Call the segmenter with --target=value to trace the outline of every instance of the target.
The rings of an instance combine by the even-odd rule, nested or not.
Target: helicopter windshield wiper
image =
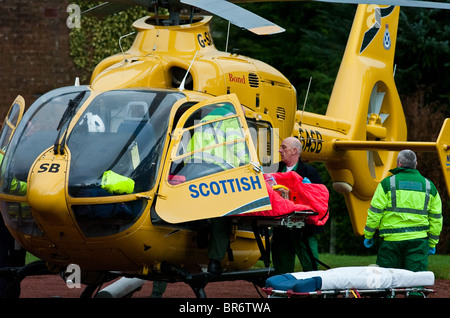
[[[64,154],[64,147],[66,139],[67,133],[67,129],[65,129],[65,133],[62,141],[59,143],[60,138],[63,126],[70,121],[71,118],[75,115],[75,111],[78,106],[83,99],[87,91],[82,91],[74,99],[70,99],[67,107],[57,127],[58,133],[57,137],[54,144],[54,154]]]

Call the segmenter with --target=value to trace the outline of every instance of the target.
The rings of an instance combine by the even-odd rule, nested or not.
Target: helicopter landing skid
[[[271,252],[270,245],[270,227],[301,228],[305,227],[305,220],[308,216],[317,214],[316,212],[308,211],[296,211],[280,217],[247,217],[243,216],[235,217],[231,217],[233,225],[242,225],[250,227],[254,234],[259,249],[261,254],[261,260],[264,262],[265,268],[230,272],[225,272],[221,274],[213,274],[208,272],[198,273],[191,273],[182,268],[172,265],[166,264],[168,270],[175,273],[183,281],[191,287],[197,298],[207,298],[204,289],[209,282],[233,281],[238,280],[248,281],[259,286],[263,286],[266,279],[274,274],[274,269],[270,267],[270,256]],[[263,236],[265,240],[263,243]]]
[[[247,281],[259,286],[264,286],[265,280],[274,274],[274,269],[269,267],[267,268],[239,271],[225,272],[218,274],[214,274],[206,272],[200,273],[190,273],[183,269],[175,266],[170,266],[170,270],[175,272],[181,276],[181,280],[192,288],[197,298],[207,298],[204,289],[208,283],[215,282],[220,282],[242,280]]]

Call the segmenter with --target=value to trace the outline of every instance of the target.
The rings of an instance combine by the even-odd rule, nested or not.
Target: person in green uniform
[[[427,270],[428,262],[428,255],[435,253],[435,247],[438,242],[443,223],[441,198],[434,184],[429,180],[421,175],[417,168],[417,156],[412,150],[401,150],[397,158],[397,167],[389,171],[393,174],[382,180],[378,185],[371,202],[364,231],[364,245],[369,248],[373,245],[373,236],[377,229],[383,240],[378,251],[376,264],[381,267],[406,269],[414,272]]]
[[[245,142],[241,124],[239,120],[236,116],[236,112],[232,104],[224,103],[213,110],[200,120],[201,128],[197,129],[187,146],[188,150],[193,152],[190,165],[197,165],[196,169],[205,170],[208,165],[212,165],[223,170],[231,169],[249,163],[249,152]],[[208,267],[208,272],[216,274],[222,273],[221,261],[225,256],[230,243],[231,225],[228,219],[223,217],[213,218],[208,220],[210,231],[209,241],[207,246],[209,262]]]

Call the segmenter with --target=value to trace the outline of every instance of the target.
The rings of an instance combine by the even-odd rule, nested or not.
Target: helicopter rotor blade
[[[350,4],[363,4],[386,5],[392,5],[406,7],[414,7],[434,9],[450,9],[450,3],[430,1],[410,0],[227,0],[230,2],[238,4],[246,3],[269,2],[308,2],[312,1],[319,2],[335,3]]]
[[[264,35],[280,33],[286,31],[283,28],[255,14],[228,1],[222,0],[169,0],[163,4],[169,6],[169,12],[171,7],[177,9],[184,5],[196,7],[203,10],[226,19],[236,26],[246,29],[258,35]],[[103,17],[122,11],[137,5],[149,8],[154,5],[154,1],[146,0],[113,0],[101,4],[83,12],[83,14],[90,16]]]
[[[427,1],[405,0],[307,0],[310,1],[322,2],[333,3],[356,4],[363,4],[386,5],[392,5],[404,7],[413,7],[435,9],[450,9],[450,3],[436,2]]]
[[[307,2],[311,1],[322,2],[334,3],[353,4],[363,4],[386,5],[391,5],[407,7],[432,8],[430,9],[450,9],[450,3],[439,2],[431,1],[409,0],[227,0],[230,2],[239,4],[244,3],[269,2]]]
[[[105,2],[86,10],[82,12],[83,15],[96,17],[101,18],[120,12],[128,9],[136,5],[138,5],[131,2],[130,3],[114,2]]]
[[[257,34],[271,34],[283,32],[284,29],[261,17],[235,4],[266,2],[307,2],[311,1],[331,3],[354,4],[393,5],[404,7],[413,7],[435,9],[450,9],[450,3],[415,0],[168,0],[164,1],[146,0],[110,0],[87,10],[82,13],[89,16],[104,17],[122,11],[134,6],[140,6],[148,8],[153,6],[157,3],[162,6],[176,7],[179,8],[180,4],[190,5],[220,16],[238,26],[249,30]]]
[[[180,0],[181,3],[190,5],[204,10],[221,17],[229,21],[236,26],[246,29],[258,35],[264,35],[280,33],[285,31],[285,29],[249,11],[230,2],[223,0]]]

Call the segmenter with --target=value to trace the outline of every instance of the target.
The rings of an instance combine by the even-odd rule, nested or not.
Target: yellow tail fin
[[[393,6],[359,5],[357,9],[347,45],[329,103],[326,115],[350,123],[351,127],[345,137],[339,139],[353,141],[406,141],[407,137],[406,121],[401,103],[394,80],[394,58],[400,8]],[[388,175],[389,170],[395,166],[396,160],[396,152],[384,150],[366,150],[362,147],[361,151],[346,151],[344,160],[327,164],[328,169],[333,180],[335,189],[343,192],[352,222],[354,233],[362,234],[371,198],[378,183]]]

